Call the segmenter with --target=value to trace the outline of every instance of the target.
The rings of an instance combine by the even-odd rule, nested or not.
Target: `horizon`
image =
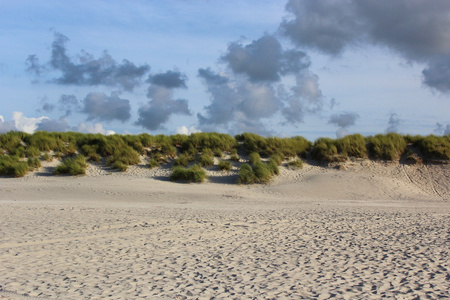
[[[69,5],[52,0],[48,1],[20,1],[0,3],[0,16],[4,22],[0,39],[5,47],[0,63],[1,92],[0,133],[16,130],[30,133],[36,131],[73,131],[85,133],[100,133],[168,135],[212,131],[234,135],[244,132],[251,132],[263,136],[301,136],[312,142],[321,137],[337,138],[354,133],[369,136],[391,132],[407,135],[445,135],[450,133],[450,22],[446,16],[450,13],[450,2],[438,0],[431,5],[425,0],[411,2],[404,0],[393,2],[349,1],[344,4],[332,1],[292,0],[282,2],[273,0],[213,2],[197,0],[188,3],[176,1],[137,1],[127,4],[116,1],[82,1]]]

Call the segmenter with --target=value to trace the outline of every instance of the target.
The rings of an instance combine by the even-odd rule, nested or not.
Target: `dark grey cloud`
[[[83,101],[83,106],[81,112],[86,113],[88,116],[87,120],[93,120],[108,121],[118,120],[124,122],[128,120],[131,116],[131,110],[130,101],[126,99],[121,99],[116,93],[112,93],[110,97],[103,93],[89,93]]]
[[[172,71],[168,70],[170,71],[149,76],[148,82],[154,85],[158,85],[169,89],[176,88],[187,88],[186,83],[187,77],[186,75],[176,71]]]
[[[450,93],[450,55],[446,57],[440,57],[442,58],[432,60],[424,70],[422,71],[424,84],[430,87],[443,93]]]
[[[220,85],[225,84],[229,82],[228,78],[219,74],[217,74],[209,68],[204,69],[200,68],[198,71],[198,76],[203,79],[209,84],[207,85]]]
[[[49,113],[53,111],[55,109],[55,105],[47,102],[45,102],[44,104],[43,102],[42,109],[43,111]]]
[[[189,108],[188,101],[184,99],[173,99],[173,88],[186,88],[185,79],[186,81],[186,76],[177,72],[168,71],[168,72],[155,75],[150,79],[151,85],[149,86],[147,96],[150,100],[138,109],[138,119],[135,124],[149,130],[164,129],[164,124],[168,122],[172,114],[191,115]]]
[[[424,84],[445,94],[450,91],[450,29],[450,0],[437,0],[433,1],[425,0],[398,0],[394,1],[386,0],[344,0],[289,0],[286,6],[289,15],[281,24],[280,31],[300,47],[314,49],[333,56],[341,54],[349,47],[367,45],[378,45],[394,51],[410,62],[424,63],[428,66],[423,70]]]
[[[36,76],[37,77],[41,76],[41,74],[45,71],[45,67],[40,65],[38,57],[35,55],[29,55],[26,60],[25,62],[26,66],[27,66],[26,71]]]
[[[280,80],[280,76],[290,73],[296,73],[309,67],[310,63],[308,56],[303,52],[296,50],[283,50],[282,46],[276,37],[267,34],[247,45],[243,45],[239,42],[234,42],[229,45],[226,54],[220,59],[227,64],[235,74],[244,74],[248,76],[249,80],[253,82],[266,81],[272,82]]]
[[[399,117],[396,113],[391,113],[388,122],[388,126],[386,130],[387,133],[392,132],[398,132],[399,124],[400,126],[401,121]]]
[[[291,38],[294,43],[303,48],[306,47],[316,49],[327,54],[336,55],[342,52],[345,47],[356,42],[361,30],[357,19],[355,19],[355,9],[351,1],[333,0],[289,0],[285,8],[290,14],[289,18],[284,19],[280,27],[282,33]]]
[[[123,88],[125,90],[130,91],[140,84],[142,78],[151,68],[146,64],[138,66],[128,60],[124,59],[122,63],[118,63],[109,55],[107,51],[104,51],[101,57],[96,59],[93,55],[83,51],[78,55],[78,61],[74,61],[68,56],[66,45],[69,39],[61,33],[55,33],[55,38],[52,44],[51,59],[46,65],[40,65],[38,59],[35,55],[30,55],[27,59],[27,70],[36,75],[40,75],[45,68],[59,72],[60,76],[51,81],[64,85],[96,86],[101,85]]]
[[[62,132],[66,131],[70,129],[68,122],[65,118],[61,118],[57,120],[44,119],[39,123],[37,125],[37,129],[35,130],[41,131],[58,132]]]
[[[232,82],[224,76],[219,75],[208,69],[200,69],[198,75],[205,80],[207,90],[211,96],[211,103],[205,107],[206,114],[197,114],[201,128],[204,130],[208,128],[212,125],[222,125],[227,128],[252,127],[251,124],[258,124],[260,132],[262,125],[258,123],[260,119],[271,117],[280,109],[282,104],[276,92],[271,85],[262,83],[254,83],[244,79],[236,82]]]
[[[436,127],[434,131],[437,134],[446,135],[450,135],[450,124],[446,124],[446,125],[440,123],[436,123]]]
[[[354,125],[359,116],[357,113],[347,112],[344,112],[340,113],[331,115],[328,122],[329,124],[333,124],[339,127],[337,131],[336,132],[337,137],[340,138],[348,134],[347,129],[349,127]]]

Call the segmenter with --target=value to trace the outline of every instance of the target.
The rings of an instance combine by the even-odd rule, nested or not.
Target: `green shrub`
[[[21,177],[25,176],[28,170],[28,166],[27,162],[19,161],[19,158],[14,156],[10,156],[0,155],[0,175],[4,175],[16,177]]]
[[[199,162],[200,166],[204,167],[209,166],[215,165],[214,164],[214,158],[211,154],[204,152],[199,158]]]
[[[153,158],[149,161],[149,164],[148,164],[150,168],[160,167],[158,166],[160,166],[160,162],[157,159]]]
[[[253,152],[249,154],[249,160],[250,164],[254,165],[256,163],[261,162],[261,158],[258,152]]]
[[[29,137],[29,146],[31,146],[35,147],[41,151],[59,150],[59,149],[63,148],[63,144],[61,140],[56,138],[54,134],[47,132],[41,131],[37,131]]]
[[[139,155],[134,149],[127,145],[124,145],[122,148],[113,150],[115,151],[107,160],[107,164],[113,166],[113,168],[117,161],[128,166],[129,165],[135,165],[139,163],[140,161],[140,157]],[[117,166],[121,166],[121,164],[117,164]],[[122,167],[118,169],[123,169]]]
[[[205,133],[201,132],[202,133],[196,133],[189,135],[187,139],[182,143],[181,148],[183,152],[187,149],[194,148],[203,153],[205,148],[214,149],[219,149],[223,151],[229,152],[237,146],[237,141],[231,136],[226,134],[222,134],[213,132],[209,133]]]
[[[450,160],[450,135],[444,136],[439,136],[429,135],[431,136],[424,137],[417,140],[414,145],[419,149],[426,159],[437,159]]]
[[[121,161],[114,161],[114,162],[111,166],[115,169],[120,170],[118,171],[125,172],[127,170],[128,166],[128,165]]]
[[[52,161],[53,158],[52,157],[48,152],[45,152],[41,157],[43,160],[48,161]]]
[[[388,133],[390,134],[383,135],[379,134],[373,137],[368,138],[368,145],[369,151],[372,157],[376,159],[391,160],[398,160],[403,154],[406,150],[406,142],[404,138],[398,134],[394,133]]]
[[[40,150],[33,146],[30,146],[26,149],[25,154],[26,152],[26,157],[30,158],[34,158],[40,156]]]
[[[253,165],[253,171],[255,175],[256,181],[258,183],[266,183],[270,181],[272,176],[271,170],[270,169],[267,164],[265,164],[261,162],[258,162]]]
[[[19,146],[23,138],[22,133],[20,132],[10,131],[10,132],[2,134],[0,134],[0,148],[10,152]]]
[[[239,156],[236,154],[231,154],[230,159],[231,160],[235,162],[239,162],[240,160]]]
[[[9,154],[12,156],[14,156],[22,158],[26,156],[26,151],[24,147],[20,145],[20,146],[17,147],[12,149]]]
[[[174,168],[172,173],[170,176],[170,180],[173,181],[194,182],[202,182],[207,178],[205,170],[203,169],[198,165],[194,165],[187,169],[182,167],[176,167]]]
[[[364,158],[368,156],[365,138],[359,134],[354,134],[352,135],[348,135],[335,141],[336,146],[339,154],[344,157],[349,157]]]
[[[294,160],[288,163],[288,166],[294,169],[299,169],[303,168],[303,161],[301,159],[297,159],[295,160]]]
[[[269,158],[272,160],[276,163],[277,166],[280,166],[281,165],[283,160],[282,159],[280,155],[278,154],[274,154]]]
[[[217,148],[216,147],[213,151],[214,156],[219,157],[217,158],[221,158],[223,155],[223,153],[221,149]]]
[[[39,158],[35,157],[30,157],[27,159],[27,163],[30,170],[34,170],[40,168],[41,166],[41,162]]]
[[[252,168],[249,164],[245,163],[240,166],[240,167],[238,175],[238,184],[251,184],[255,182],[256,178]]]
[[[180,154],[176,160],[174,161],[174,165],[177,166],[181,166],[185,167],[188,166],[188,165],[191,160],[191,158],[189,154],[188,154],[182,153],[184,154]]]
[[[338,155],[338,151],[336,146],[335,141],[329,138],[320,138],[315,141],[310,153],[312,158],[317,161],[322,162],[336,162],[341,161],[346,159],[346,157],[342,157]]]
[[[62,163],[55,168],[54,173],[56,175],[66,174],[71,175],[84,175],[86,171],[87,166],[85,157],[83,155],[79,155],[73,158],[69,158],[65,159]]]
[[[267,162],[266,166],[272,175],[279,175],[280,173],[277,162],[272,158],[269,158],[271,159]]]
[[[218,165],[219,169],[219,170],[224,171],[230,171],[232,167],[231,163],[228,161],[219,161]]]

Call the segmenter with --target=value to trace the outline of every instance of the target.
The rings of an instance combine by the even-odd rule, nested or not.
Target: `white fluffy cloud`
[[[80,123],[77,129],[78,132],[87,133],[98,133],[106,135],[110,135],[115,134],[115,132],[111,130],[105,130],[102,125],[103,124],[98,123],[92,124],[94,125],[89,125],[83,122],[84,123]]]
[[[192,126],[189,129],[188,127],[183,125],[184,126],[178,127],[177,128],[177,134],[189,135],[195,133],[201,132],[201,131],[196,129],[196,128]]]

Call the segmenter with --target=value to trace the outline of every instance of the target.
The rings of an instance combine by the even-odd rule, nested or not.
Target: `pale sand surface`
[[[210,182],[199,184],[180,184],[167,181],[168,169],[147,169],[143,165],[131,167],[126,173],[112,173],[100,166],[91,165],[85,177],[65,177],[47,176],[53,165],[49,164],[23,178],[0,178],[0,299],[324,299],[333,298],[340,299],[444,299],[450,297],[450,165],[407,166],[396,163],[385,164],[368,161],[347,162],[342,170],[329,169],[307,164],[304,169],[295,171],[281,167],[282,174],[269,185],[239,186],[230,183],[236,179],[236,170],[229,174],[210,169]]]

